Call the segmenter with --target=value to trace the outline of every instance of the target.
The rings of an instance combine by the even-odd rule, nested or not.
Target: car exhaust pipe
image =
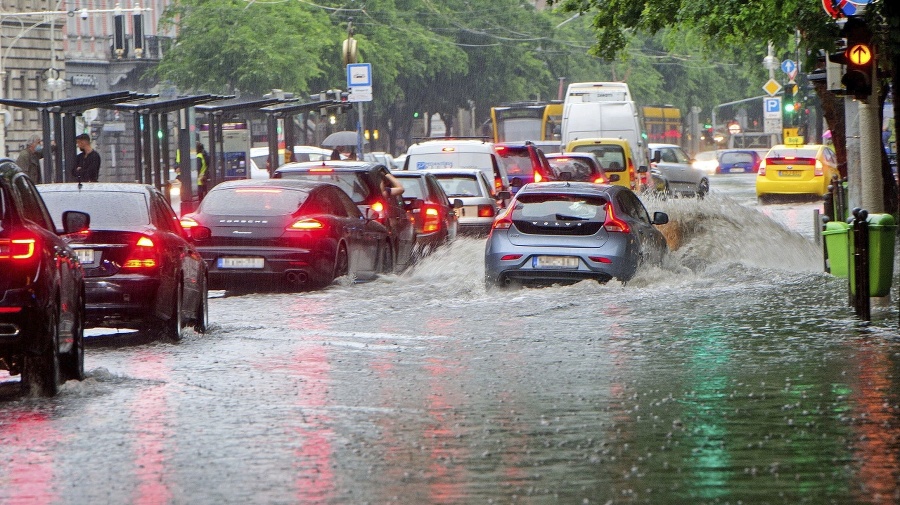
[[[308,282],[308,274],[303,271],[292,270],[286,272],[286,279],[290,284],[295,285],[300,285],[304,284]]]
[[[14,324],[9,323],[7,324],[0,324],[0,338],[5,338],[14,337],[18,336],[20,332],[20,328]]]

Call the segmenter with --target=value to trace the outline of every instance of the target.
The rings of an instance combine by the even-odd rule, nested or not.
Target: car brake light
[[[541,182],[543,178],[541,174],[537,171],[535,171],[534,174],[534,182]]]
[[[202,240],[210,238],[212,233],[210,229],[201,225],[194,219],[190,217],[183,217],[180,221],[182,227],[185,231],[186,235],[191,238],[197,240]]]
[[[512,220],[505,216],[495,221],[492,227],[494,229],[508,229],[513,225]]]
[[[495,179],[494,181],[496,190],[499,191],[502,189],[502,182],[500,178],[501,177],[495,177]]]
[[[816,160],[815,164],[814,173],[815,176],[822,176],[824,173],[824,167],[821,161],[820,160]]]
[[[423,209],[424,210],[423,233],[429,233],[437,231],[440,229],[440,213],[436,207],[428,206]]]
[[[604,228],[607,232],[630,233],[630,228],[626,222],[620,219],[615,215],[612,204],[607,204],[607,218],[604,224]]]
[[[9,313],[18,313],[22,311],[24,307],[0,307],[0,313],[4,314]]]
[[[511,261],[520,259],[522,256],[522,254],[508,254],[501,257],[501,261]]]
[[[598,177],[593,181],[596,184],[606,184],[608,181],[602,176]]]
[[[375,212],[379,213],[380,214],[384,209],[384,205],[381,201],[376,201],[371,205],[371,209]]]
[[[302,219],[295,222],[288,227],[287,230],[300,231],[318,230],[324,228],[324,224],[320,221],[314,219],[310,219]]]
[[[495,217],[495,212],[494,207],[490,205],[478,205],[478,214],[477,212],[478,217]]]
[[[495,148],[499,155],[503,156],[503,154],[507,149],[507,147],[505,146],[496,146]]]
[[[122,264],[122,268],[141,269],[151,269],[158,266],[157,255],[153,241],[149,237],[141,236],[132,249],[130,257]]]
[[[761,160],[757,171],[758,175],[759,176],[765,176],[766,174],[766,164],[765,160]]]
[[[333,168],[329,168],[325,167],[327,168],[310,168],[309,172],[333,172]]]
[[[35,253],[37,242],[37,238],[27,238],[5,239],[0,239],[0,259],[24,260],[32,258]]]

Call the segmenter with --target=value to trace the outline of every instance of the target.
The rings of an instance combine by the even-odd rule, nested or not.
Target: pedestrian
[[[203,143],[198,142],[196,145],[197,157],[197,178],[198,196],[201,201],[205,196],[208,190],[209,181],[209,177],[207,157]]]
[[[75,163],[72,175],[75,180],[79,182],[98,182],[101,163],[101,156],[91,147],[91,139],[88,134],[84,133],[76,136],[76,146],[82,151],[76,156]]]
[[[28,139],[24,148],[19,152],[16,163],[35,184],[42,184],[42,177],[40,161],[43,157],[42,146],[42,136],[33,133]]]
[[[341,160],[342,158],[340,149],[337,147],[332,150],[330,157],[330,160]]]

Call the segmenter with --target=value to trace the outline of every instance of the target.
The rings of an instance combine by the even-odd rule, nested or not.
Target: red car
[[[513,193],[526,184],[533,182],[539,182],[547,180],[551,175],[552,171],[543,152],[530,141],[526,141],[522,143],[514,142],[496,143],[495,148],[506,170]]]

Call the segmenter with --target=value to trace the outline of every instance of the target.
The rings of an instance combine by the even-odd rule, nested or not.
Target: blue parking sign
[[[764,109],[765,113],[770,114],[780,114],[781,110],[781,98],[779,97],[764,98]]]

